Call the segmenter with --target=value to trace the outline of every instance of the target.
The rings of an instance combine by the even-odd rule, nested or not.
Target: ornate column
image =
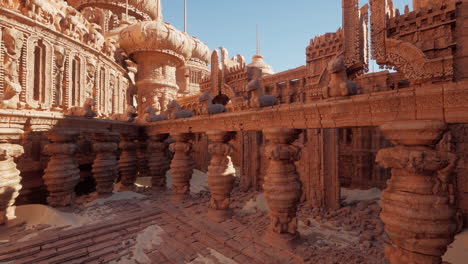
[[[136,140],[136,136],[131,134],[122,134],[121,139],[119,145],[120,150],[121,148],[120,158],[118,162],[119,168],[119,175],[120,173],[122,187],[121,190],[130,190],[134,185],[137,177],[138,169],[138,162],[137,153],[138,143],[134,141]]]
[[[150,136],[148,147],[148,153],[151,153],[148,158],[149,174],[151,177],[152,187],[162,188],[166,186],[166,173],[170,167],[170,160],[166,155],[166,151],[169,145],[164,141],[168,138],[169,134],[159,134],[157,135]]]
[[[221,222],[231,217],[230,204],[230,196],[233,188],[235,171],[234,167],[229,156],[232,151],[232,147],[227,143],[233,138],[233,132],[215,131],[210,131],[206,133],[211,142],[208,147],[208,152],[212,155],[208,169],[208,185],[211,193],[210,208],[208,212],[209,217],[216,221]]]
[[[146,136],[147,135],[142,135],[138,137],[138,142],[137,159],[138,173],[138,177],[148,177],[149,175],[149,166],[148,162],[149,162],[148,149],[148,140]]]
[[[192,144],[187,142],[193,138],[193,134],[189,133],[175,133],[171,134],[171,138],[176,142],[171,144],[170,145],[170,151],[174,152],[174,156],[170,165],[171,176],[173,181],[172,190],[173,195],[173,199],[177,201],[181,201],[185,199],[189,196],[190,192],[190,182],[193,172],[193,163],[192,159],[190,155],[192,148]]]
[[[10,144],[13,142],[17,144],[23,131],[24,130],[11,128],[0,128],[0,225],[6,224],[8,220],[15,218],[14,211],[14,205],[16,198],[17,198],[22,187],[20,183],[21,182],[20,171],[16,168],[16,164],[13,158],[17,158],[24,153],[23,146],[16,144]]]
[[[392,176],[387,183],[387,187],[383,192],[381,219],[385,225],[385,229],[391,240],[391,245],[386,246],[385,255],[391,264],[413,263],[417,264],[434,263],[441,263],[441,257],[445,252],[448,246],[453,240],[454,234],[457,229],[456,210],[454,204],[452,178],[452,172],[455,166],[456,158],[454,154],[435,150],[434,146],[440,139],[447,125],[438,121],[419,120],[415,121],[402,121],[386,124],[380,127],[386,137],[397,146],[380,150],[375,160],[385,168],[392,168]]]
[[[269,142],[265,148],[266,154],[270,161],[263,187],[267,199],[269,210],[270,224],[264,237],[264,241],[276,247],[283,248],[292,248],[299,237],[297,230],[297,220],[296,216],[297,208],[301,195],[301,183],[294,162],[300,160],[300,149],[290,144],[300,135],[300,130],[277,128],[273,128],[263,130],[264,135]]]
[[[67,206],[73,203],[75,196],[75,187],[80,178],[80,171],[75,157],[78,147],[75,142],[76,137],[79,135],[79,131],[72,131],[56,130],[48,133],[48,139],[52,142],[44,147],[44,152],[48,153],[51,156],[46,169],[44,171],[43,179],[49,193],[47,201],[50,206],[57,207]]]
[[[118,174],[118,165],[116,153],[117,149],[117,144],[119,137],[117,133],[105,131],[101,131],[93,133],[93,138],[95,141],[93,144],[93,149],[96,154],[96,157],[92,166],[92,172],[96,182],[96,190],[99,195],[107,194],[111,194],[113,192],[114,182]]]

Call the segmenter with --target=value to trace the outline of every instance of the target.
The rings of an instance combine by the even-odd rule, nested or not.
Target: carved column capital
[[[78,164],[75,158],[75,154],[78,149],[78,147],[75,142],[76,138],[79,134],[79,131],[66,130],[54,130],[47,133],[48,138],[52,142],[44,147],[44,152],[48,153],[51,156],[47,168],[45,169],[43,178],[49,192],[47,200],[50,206],[57,207],[66,206],[73,203],[75,196],[75,187],[78,182],[80,177]]]
[[[227,143],[233,138],[234,133],[221,131],[210,131],[206,133],[211,142],[208,147],[208,150],[211,155],[211,158],[207,173],[208,177],[207,179],[209,188],[211,193],[210,208],[207,215],[214,220],[220,222],[230,218],[231,214],[230,207],[230,196],[233,188],[235,171],[234,167],[229,156],[232,151],[232,146]]]
[[[299,148],[295,147],[291,145],[297,138],[300,133],[300,130],[278,128],[271,128],[263,131],[268,143],[265,149],[270,161],[263,187],[267,200],[269,208],[270,225],[264,237],[264,241],[274,246],[292,248],[299,237],[297,230],[297,218],[296,216],[297,208],[301,195],[301,183],[294,162],[299,159]]]
[[[391,240],[392,244],[385,248],[385,254],[390,263],[414,263],[418,264],[429,263],[441,263],[441,257],[445,252],[447,247],[453,240],[454,234],[457,229],[456,212],[454,202],[452,173],[456,163],[457,158],[453,153],[437,151],[434,146],[441,138],[447,125],[439,121],[423,120],[402,121],[385,124],[380,127],[386,137],[397,146],[380,150],[375,160],[385,168],[392,168],[392,177],[387,182],[387,187],[382,194],[382,212],[380,216],[385,225],[385,229]]]
[[[190,190],[190,182],[193,172],[193,161],[191,157],[192,144],[188,142],[193,138],[193,134],[189,133],[175,133],[170,136],[176,142],[169,145],[170,151],[174,152],[174,156],[170,166],[171,174],[173,181],[172,191],[173,195],[173,199],[177,201],[183,200],[189,196]]]

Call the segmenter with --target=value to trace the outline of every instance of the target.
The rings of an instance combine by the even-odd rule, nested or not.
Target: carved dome
[[[155,0],[128,0],[129,10],[130,14],[136,16],[137,18],[151,20],[158,18],[160,15],[160,6],[159,1]],[[118,10],[121,12],[125,12],[126,6],[126,0],[66,0],[69,4],[79,10],[86,7],[101,7],[107,9],[114,10]]]
[[[269,65],[263,60],[263,56],[257,54],[253,56],[252,61],[249,65],[246,66],[251,67],[253,67],[261,69],[263,74],[268,75],[274,74],[273,68]]]
[[[165,53],[170,55],[175,56],[184,61],[191,57],[194,48],[193,41],[188,35],[179,31],[170,24],[158,21],[144,21],[130,26],[124,29],[120,32],[120,46],[130,55],[134,53],[148,51]]]
[[[187,36],[191,39],[192,43],[192,52],[191,59],[197,60],[207,64],[209,63],[211,57],[210,52],[210,50],[206,44],[205,44],[195,37]]]

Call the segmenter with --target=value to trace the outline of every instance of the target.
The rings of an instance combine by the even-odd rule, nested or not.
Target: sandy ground
[[[382,193],[378,189],[362,190],[351,190],[342,188],[343,207],[339,210],[329,211],[311,208],[306,204],[299,205],[298,215],[298,229],[301,235],[301,246],[296,249],[296,254],[309,254],[313,263],[358,263],[379,264],[383,263],[383,243],[389,240],[383,229],[383,224],[378,217],[380,210],[378,203]],[[75,206],[59,210],[43,205],[26,205],[17,207],[17,221],[25,223],[15,240],[21,242],[28,241],[47,229],[60,227],[64,229],[82,226],[117,217],[122,212],[133,205],[144,203],[162,202],[161,193],[154,193],[150,187],[151,178],[139,178],[134,191],[117,192],[110,196],[98,199],[95,193],[80,197]],[[254,235],[262,236],[269,223],[267,202],[264,194],[257,192],[243,193],[237,185],[232,194],[231,205],[234,213],[233,218],[247,226]],[[160,235],[165,231],[156,225],[147,228],[139,233],[135,241],[129,244],[130,256],[113,264],[136,263],[151,263],[145,253],[148,248],[156,246],[162,242]],[[206,180],[206,174],[200,171],[194,170],[191,186],[192,197],[190,210],[197,214],[205,214],[209,204],[209,191]],[[454,264],[467,263],[463,261],[468,259],[468,229],[456,237],[455,241],[444,256],[444,261]],[[235,262],[213,249],[209,249],[211,255],[205,256],[200,255],[190,263],[197,264],[211,264],[218,263],[231,264]],[[169,173],[167,173],[167,186],[171,186],[172,181]]]

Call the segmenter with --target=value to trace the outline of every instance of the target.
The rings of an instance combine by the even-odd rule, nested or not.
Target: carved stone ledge
[[[43,179],[49,193],[47,201],[50,206],[57,207],[61,207],[69,205],[73,203],[75,196],[75,187],[80,178],[78,163],[75,158],[75,154],[78,148],[75,143],[75,139],[79,133],[75,131],[50,131],[48,135],[49,140],[53,142],[44,147],[44,152],[48,153],[51,156],[46,169],[45,168]]]
[[[114,132],[101,131],[93,134],[93,139],[95,142],[93,145],[93,149],[96,153],[96,157],[92,166],[92,172],[96,182],[96,190],[99,195],[111,194],[113,192],[114,182],[117,177],[118,173],[118,165],[116,152],[118,147],[117,143],[119,139],[119,134]]]
[[[447,247],[452,241],[459,224],[456,217],[457,213],[454,199],[452,173],[456,164],[457,157],[453,153],[437,151],[433,147],[440,139],[446,127],[444,123],[438,121],[424,120],[404,121],[385,124],[380,127],[386,137],[394,143],[395,147],[380,150],[376,158],[377,162],[386,168],[392,168],[392,176],[387,183],[387,187],[383,192],[381,220],[385,223],[385,229],[391,240],[391,245],[386,246],[385,254],[390,263],[413,263],[417,264],[442,262],[441,256],[445,253]]]
[[[229,156],[232,151],[232,146],[227,143],[232,139],[234,134],[230,132],[216,131],[210,131],[206,133],[211,142],[208,147],[208,152],[212,155],[208,169],[207,178],[209,188],[211,193],[210,208],[208,212],[208,216],[217,222],[221,222],[231,217],[230,204],[230,196],[233,188],[235,171],[234,167]]]
[[[267,156],[270,161],[263,187],[267,199],[269,210],[270,224],[267,231],[264,236],[264,241],[276,247],[283,248],[293,248],[298,240],[299,236],[297,229],[297,208],[301,195],[301,183],[294,162],[300,160],[300,149],[290,144],[298,137],[300,130],[276,128],[262,130],[268,142],[265,151]]]
[[[121,190],[130,190],[134,185],[137,177],[138,169],[138,162],[137,153],[138,143],[134,141],[136,140],[136,136],[131,134],[123,134],[120,141],[119,146],[121,150],[120,158],[118,162],[119,168],[119,172],[121,179],[121,183],[122,185]]]
[[[190,191],[190,182],[193,172],[193,167],[194,165],[191,156],[192,144],[188,142],[193,138],[193,134],[189,133],[175,133],[171,134],[171,138],[176,142],[171,144],[170,145],[170,151],[174,152],[174,156],[171,162],[170,168],[172,180],[173,180],[172,191],[173,199],[177,201],[181,201],[189,197]]]
[[[169,134],[161,134],[155,135],[149,137],[148,152],[152,154],[148,156],[149,176],[151,176],[152,187],[161,188],[166,187],[166,173],[170,166],[170,161],[166,154],[166,151],[169,145],[164,141],[168,138]]]

